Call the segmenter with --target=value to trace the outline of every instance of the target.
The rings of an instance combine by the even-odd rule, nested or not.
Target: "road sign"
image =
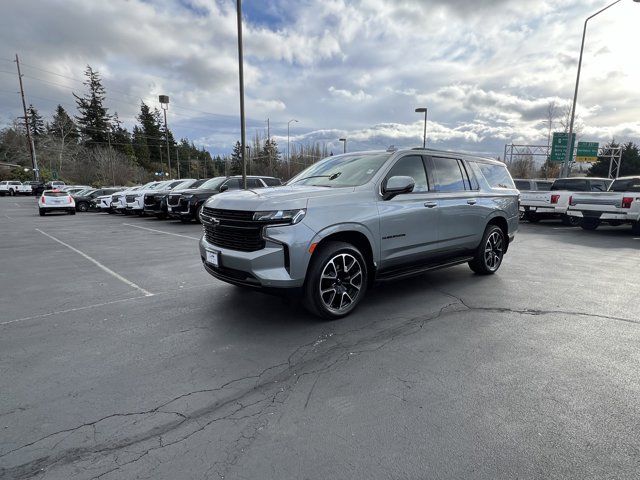
[[[52,174],[52,178],[53,180],[57,180],[58,178],[58,172],[55,170],[54,170],[50,173]]]
[[[568,133],[558,132],[554,132],[553,135],[551,155],[549,160],[554,163],[563,163],[565,160],[567,150],[568,138],[569,137]],[[572,151],[575,144],[575,133],[572,134],[571,151]]]
[[[578,142],[577,152],[576,157],[576,162],[593,163],[597,161],[599,144],[598,142]]]

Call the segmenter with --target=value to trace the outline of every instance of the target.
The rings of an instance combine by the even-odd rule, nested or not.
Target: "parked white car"
[[[40,217],[43,216],[47,213],[57,211],[65,212],[71,215],[75,215],[75,202],[73,198],[69,193],[56,190],[45,190],[39,198],[38,203]]]
[[[130,195],[139,190],[143,186],[134,186],[120,192],[114,193],[111,197],[111,211],[115,213],[122,213],[127,214],[126,205],[126,196]]]
[[[608,192],[600,193],[577,193],[571,196],[567,213],[573,218],[577,219],[584,230],[596,230],[600,224],[605,223],[615,226],[623,224],[631,224],[634,233],[640,234],[640,176],[631,176],[616,179],[611,185]]]
[[[560,219],[564,225],[576,225],[580,222],[574,217],[567,215],[567,209],[569,205],[569,199],[575,192],[605,192],[613,180],[605,178],[579,177],[571,177],[569,178],[560,178],[554,181],[549,192],[522,192],[520,198],[520,207],[524,214],[524,218],[530,222],[534,223],[544,219]]]
[[[174,182],[173,180],[168,180],[166,181],[150,182],[134,192],[129,192],[125,195],[126,207],[126,212],[133,213],[140,215],[144,215],[144,197],[146,193],[152,192],[159,188],[161,188]]]
[[[18,181],[2,181],[0,184],[0,196],[6,196],[4,195],[14,196],[20,193],[18,188],[22,186],[22,182]]]

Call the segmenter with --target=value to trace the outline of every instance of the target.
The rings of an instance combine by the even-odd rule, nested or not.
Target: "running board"
[[[431,271],[450,267],[469,262],[475,257],[471,256],[467,256],[465,257],[458,257],[443,263],[429,264],[418,267],[410,267],[406,269],[397,269],[387,272],[383,272],[376,276],[376,282],[383,282],[395,280],[422,274]]]

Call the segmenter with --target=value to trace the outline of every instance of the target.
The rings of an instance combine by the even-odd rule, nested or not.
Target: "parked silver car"
[[[215,277],[233,284],[277,292],[298,291],[311,312],[328,319],[344,317],[355,308],[373,282],[403,277],[466,262],[477,274],[492,274],[497,271],[518,227],[518,192],[504,164],[496,161],[457,153],[424,149],[350,153],[327,158],[311,166],[288,182],[284,187],[226,192],[209,198],[201,212],[204,234],[200,242],[200,254],[206,270]]]

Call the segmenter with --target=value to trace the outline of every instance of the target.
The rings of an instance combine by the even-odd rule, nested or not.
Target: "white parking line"
[[[90,261],[100,268],[114,277],[119,280],[142,293],[146,296],[153,296],[153,293],[146,290],[125,278],[107,267],[83,252],[62,241],[47,233],[37,228],[35,229],[44,235],[66,247]]]
[[[27,317],[20,318],[2,322],[0,322],[0,326],[31,320],[38,318],[41,318],[67,313],[109,305],[123,302],[133,300],[141,299],[150,296],[146,295],[144,296],[140,296],[121,299],[90,305],[63,310],[45,313]]]
[[[123,223],[123,225],[129,226],[140,229],[158,233],[180,237],[187,238],[195,240],[200,240],[200,238],[199,237],[195,237],[169,232],[159,230],[140,226],[126,223]]]

